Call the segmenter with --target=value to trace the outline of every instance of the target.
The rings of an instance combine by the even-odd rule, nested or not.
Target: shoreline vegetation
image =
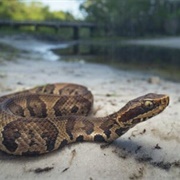
[[[0,43],[0,50],[1,48],[0,55],[0,63],[6,60],[9,60],[7,61],[11,60],[15,59],[13,58],[16,57],[19,52],[19,50],[18,49],[13,47],[10,45],[8,45],[4,43]]]

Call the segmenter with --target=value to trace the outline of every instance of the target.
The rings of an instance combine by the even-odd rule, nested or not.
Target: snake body
[[[0,150],[12,155],[37,155],[47,153],[63,147],[70,143],[86,141],[105,142],[110,142],[116,139],[122,135],[135,125],[148,119],[160,113],[165,109],[169,102],[169,98],[167,95],[155,94],[149,94],[142,96],[130,101],[122,108],[119,111],[105,117],[93,117],[87,116],[91,110],[93,102],[93,97],[90,91],[85,87],[81,85],[66,83],[59,83],[55,84],[49,84],[20,92],[0,97]]]

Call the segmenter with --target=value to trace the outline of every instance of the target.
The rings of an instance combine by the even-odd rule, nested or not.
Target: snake
[[[51,84],[47,84],[39,86],[26,90],[6,95],[0,97],[0,150],[11,155],[38,155],[47,153],[62,148],[68,144],[73,143],[86,141],[95,142],[112,142],[124,134],[137,124],[147,120],[163,111],[169,105],[169,96],[164,94],[149,93],[129,101],[129,102],[118,111],[104,117],[96,117],[92,115],[93,100],[93,96],[90,90],[86,87],[82,85],[70,83],[55,83]]]

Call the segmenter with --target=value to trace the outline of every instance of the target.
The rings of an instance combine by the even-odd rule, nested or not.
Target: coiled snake
[[[93,97],[90,91],[86,87],[79,85],[67,83],[61,83],[57,84],[50,84],[43,86],[4,96],[0,98],[0,150],[10,154],[19,155],[34,155],[46,153],[62,147],[70,143],[82,141],[87,141],[110,142],[122,135],[135,125],[148,119],[160,113],[165,109],[169,102],[169,98],[167,95],[153,94],[148,94],[130,101],[122,108],[118,111],[106,117],[102,117],[98,118],[94,117],[87,117],[90,111],[93,103]]]

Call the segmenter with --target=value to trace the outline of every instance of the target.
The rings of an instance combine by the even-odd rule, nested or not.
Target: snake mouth
[[[144,96],[144,111],[142,107],[141,106],[140,111],[138,107],[136,110],[139,111],[139,112],[136,117],[132,118],[131,122],[132,126],[140,122],[146,121],[146,120],[155,116],[162,112],[169,104],[170,99],[168,95],[160,94],[152,94],[152,93]],[[153,105],[151,106],[149,106],[149,104]],[[149,103],[150,101],[151,103]]]
[[[162,101],[163,101],[162,104],[165,104],[163,105],[168,106],[170,101],[170,97],[168,95],[164,95],[164,97]]]
[[[163,95],[165,94],[162,95],[158,95],[162,97],[160,98],[159,109],[161,113],[167,106],[168,106],[170,101],[170,97],[167,95]]]
[[[150,118],[159,114],[160,113],[168,106],[169,102],[169,95],[159,94],[150,93],[143,96],[137,98],[131,101],[130,101],[119,111],[121,115],[119,119],[119,121],[129,124],[136,124],[136,123],[144,121]]]
[[[155,104],[157,104],[157,106],[161,107],[165,107],[163,109],[167,107],[169,105],[170,99],[168,95],[164,94],[158,94],[150,93],[144,96],[145,98],[143,99],[151,101]]]

